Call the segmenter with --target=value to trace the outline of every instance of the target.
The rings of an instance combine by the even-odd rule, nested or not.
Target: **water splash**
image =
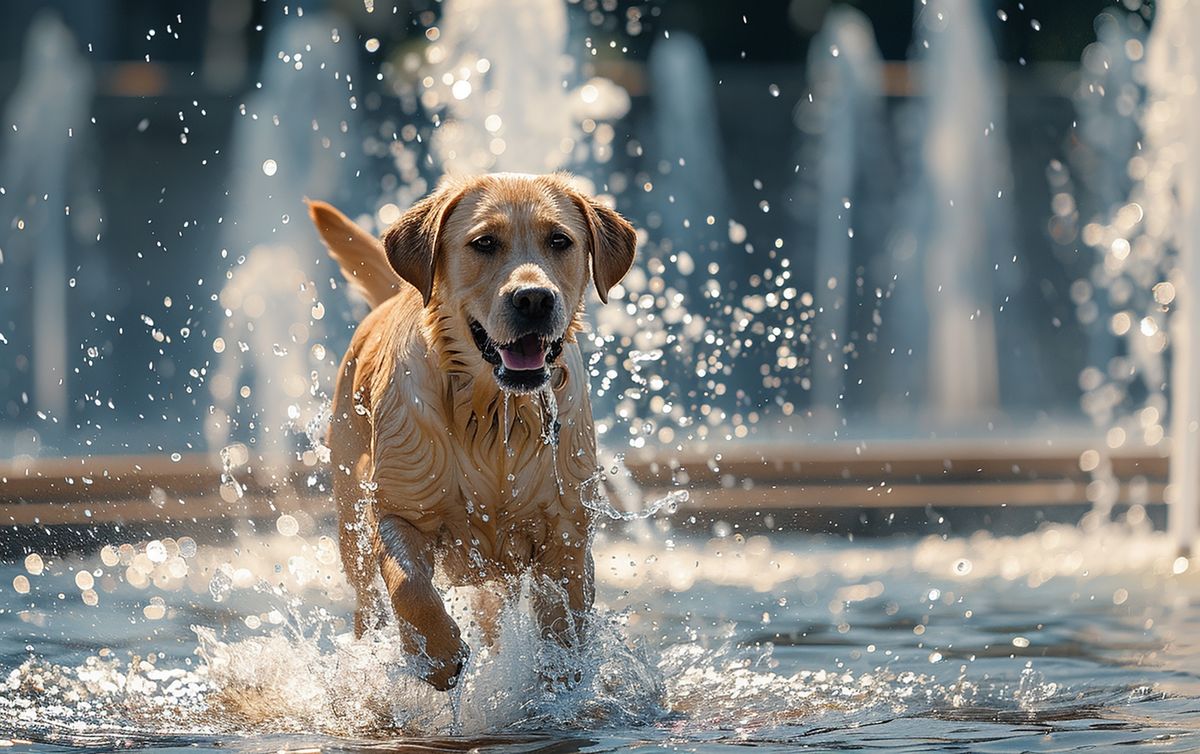
[[[628,111],[630,101],[625,91],[608,80],[596,77],[576,86],[578,62],[566,52],[568,24],[566,4],[558,0],[446,0],[442,9],[443,24],[430,38],[436,41],[426,49],[426,83],[420,97],[423,106],[444,115],[433,135],[433,149],[444,172],[472,174],[497,171],[540,173],[593,160],[603,162],[610,158],[613,129],[602,122],[618,118]]]
[[[334,199],[355,185],[354,177],[362,169],[362,145],[356,144],[358,103],[354,87],[358,74],[353,49],[330,38],[330,29],[339,26],[336,14],[288,14],[273,24],[265,42],[262,83],[239,109],[233,127],[228,217],[222,223],[222,258],[229,261],[219,299],[224,315],[212,343],[214,362],[209,385],[213,408],[203,424],[208,447],[218,449],[237,439],[245,443],[255,456],[254,472],[265,479],[279,476],[296,455],[297,446],[287,429],[317,419],[323,402],[320,386],[331,372],[326,337],[332,335],[325,303],[321,299],[321,255],[310,225],[296,217],[306,196]]]
[[[607,472],[602,467],[581,484],[583,504],[590,510],[614,521],[633,522],[649,519],[661,512],[673,514],[690,499],[690,493],[685,489],[676,490],[639,508],[642,501],[641,491],[632,480],[624,466],[622,457],[618,454],[612,461]],[[613,506],[604,491],[606,483],[618,493],[624,510],[619,510]]]
[[[1142,47],[1140,17],[1120,16],[1099,22],[1100,42],[1084,54],[1110,61],[1103,84],[1112,88],[1103,95],[1112,104],[1092,106],[1085,133],[1091,140],[1125,138],[1125,152],[1117,142],[1113,151],[1135,184],[1122,196],[1125,180],[1108,187],[1105,195],[1112,207],[1102,207],[1099,218],[1085,224],[1079,235],[1098,255],[1089,280],[1078,282],[1081,317],[1108,316],[1100,323],[1108,337],[1116,336],[1117,349],[1081,372],[1082,406],[1096,425],[1105,429],[1104,444],[1084,452],[1080,467],[1096,476],[1088,491],[1094,509],[1088,523],[1106,523],[1121,490],[1111,474],[1111,452],[1129,445],[1166,448],[1169,408],[1173,442],[1170,484],[1166,490],[1172,506],[1171,525],[1184,547],[1195,538],[1195,433],[1185,429],[1193,424],[1195,408],[1191,401],[1193,326],[1181,313],[1196,282],[1189,279],[1195,232],[1191,219],[1194,212],[1193,178],[1198,166],[1190,117],[1197,107],[1193,93],[1177,83],[1194,75],[1198,67],[1190,35],[1195,15],[1178,3],[1155,5],[1155,21],[1147,44]],[[1112,109],[1137,118],[1113,128]],[[1128,142],[1140,125],[1142,139],[1131,152]],[[1140,99],[1134,81],[1145,80],[1145,97]],[[1100,301],[1088,307],[1093,288]]]
[[[180,585],[202,588],[191,576],[173,581],[170,564],[176,551],[199,578],[216,569],[231,573],[220,604],[230,619],[224,628],[196,628],[198,659],[172,650],[122,659],[110,649],[72,663],[30,658],[0,677],[0,729],[7,735],[61,743],[105,745],[175,736],[194,741],[224,734],[303,734],[376,739],[404,735],[476,735],[509,730],[637,730],[643,736],[709,741],[717,730],[744,741],[789,741],[823,727],[885,723],[900,715],[914,719],[1023,721],[1070,716],[1078,705],[1121,705],[1155,696],[1154,690],[1072,685],[1035,653],[1061,629],[1025,634],[1014,628],[995,628],[1013,650],[1030,649],[1014,673],[986,663],[955,662],[947,641],[965,649],[994,639],[979,636],[975,621],[943,613],[935,604],[957,613],[962,598],[1021,585],[1024,596],[1054,588],[1053,595],[1107,583],[1118,587],[1111,602],[1132,607],[1143,579],[1155,593],[1156,611],[1134,610],[1129,630],[1142,637],[1147,615],[1171,623],[1159,597],[1185,598],[1195,587],[1196,566],[1164,554],[1163,537],[1138,528],[1106,530],[1098,537],[1071,527],[1050,527],[1028,537],[925,538],[916,543],[858,546],[828,538],[810,538],[798,548],[758,537],[668,542],[666,546],[623,542],[597,544],[598,587],[608,602],[588,618],[589,642],[575,650],[542,639],[528,605],[530,583],[521,583],[522,598],[503,609],[497,645],[486,647],[469,621],[461,621],[473,650],[457,700],[419,682],[420,661],[406,655],[394,624],[353,640],[343,613],[351,598],[337,574],[336,547],[315,547],[300,536],[280,536],[215,547],[177,540],[119,546],[101,554],[102,564],[153,565],[138,591],[156,591],[168,600],[166,616],[152,621],[167,631],[192,613],[170,617],[185,604]],[[726,608],[759,594],[784,622],[789,596],[798,606],[812,588],[821,594],[818,613],[805,613],[790,631],[804,630],[819,613],[860,622],[858,638],[817,640],[799,662],[783,625],[758,632],[753,625],[679,623],[671,608],[647,614],[640,609],[614,610],[611,602],[661,602],[662,593],[692,594],[696,609],[720,594]],[[325,557],[332,580],[298,578],[271,565],[297,557]],[[896,651],[876,663],[843,661],[859,642],[877,642]],[[908,619],[932,615],[926,646],[914,647]],[[461,616],[475,598],[471,589],[450,589],[450,613]],[[31,579],[54,579],[66,564],[49,558]],[[893,602],[903,606],[898,625],[875,625]],[[957,639],[937,626],[962,619],[964,635]],[[1014,621],[1048,622],[1037,610]],[[578,676],[574,685],[546,681]]]
[[[249,452],[245,445],[240,443],[233,443],[222,448],[219,452],[219,456],[221,464],[220,487],[220,494],[225,503],[234,503],[243,497],[245,490],[244,486],[238,481],[234,474],[235,469],[245,466],[249,460]]]
[[[564,494],[564,490],[559,463],[559,437],[561,426],[558,419],[558,408],[557,399],[550,384],[546,384],[538,391],[539,401],[539,414],[541,422],[540,438],[543,445],[550,448],[557,490],[560,497]]]

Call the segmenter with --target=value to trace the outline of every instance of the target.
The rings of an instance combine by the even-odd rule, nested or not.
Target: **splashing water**
[[[434,133],[433,149],[444,172],[470,174],[493,171],[541,173],[589,160],[588,140],[596,152],[611,154],[612,127],[595,130],[595,122],[616,119],[629,110],[629,98],[625,91],[606,79],[594,78],[577,87],[563,85],[575,75],[577,61],[566,53],[568,26],[566,5],[559,0],[447,0],[442,11],[444,22],[434,43],[425,51],[429,85],[421,94],[421,103],[431,110],[444,110],[445,119]],[[587,121],[593,130],[589,135],[581,126]]]
[[[602,471],[583,483],[586,489],[594,490],[593,494],[585,494],[583,501],[587,508],[614,521],[631,522],[652,518],[661,512],[673,515],[680,506],[689,500],[691,494],[686,490],[675,490],[639,509],[629,506],[627,499],[622,502],[627,504],[625,510],[616,509],[602,492],[602,480],[607,478]],[[618,470],[614,468],[611,473],[616,474]]]
[[[354,143],[357,109],[352,83],[358,76],[352,51],[332,41],[328,30],[339,25],[334,14],[286,15],[273,25],[264,45],[263,82],[236,114],[231,140],[234,169],[230,179],[228,218],[222,224],[224,283],[218,295],[223,315],[211,344],[215,362],[208,384],[213,409],[204,422],[205,440],[211,449],[239,440],[252,450],[254,473],[261,478],[281,476],[299,449],[287,429],[318,419],[322,406],[321,383],[331,372],[325,338],[333,332],[317,281],[322,279],[319,246],[309,223],[292,219],[306,197],[338,197],[361,171],[361,148]]]
[[[1144,23],[1136,14],[1101,15],[1101,41],[1085,52],[1085,67],[1098,67],[1088,56],[1102,60],[1107,98],[1085,110],[1085,135],[1113,153],[1126,180],[1101,182],[1103,194],[1097,217],[1083,226],[1079,237],[1098,254],[1089,278],[1076,283],[1078,311],[1085,324],[1105,313],[1107,320],[1099,323],[1106,338],[1116,337],[1115,347],[1095,352],[1096,361],[1080,373],[1081,405],[1097,426],[1105,430],[1104,441],[1081,455],[1080,467],[1094,476],[1087,493],[1094,509],[1086,524],[1106,524],[1121,490],[1112,472],[1111,453],[1123,447],[1171,448],[1172,458],[1167,495],[1172,506],[1171,525],[1180,546],[1189,547],[1195,540],[1197,484],[1193,427],[1197,409],[1188,386],[1195,382],[1194,322],[1185,313],[1194,281],[1196,246],[1194,177],[1200,166],[1191,122],[1197,106],[1193,90],[1178,85],[1200,69],[1192,40],[1194,13],[1182,3],[1157,4],[1155,21],[1143,52]],[[1124,121],[1112,118],[1114,108]],[[1135,84],[1145,82],[1144,94]]]
[[[42,631],[64,632],[69,646],[20,661],[0,676],[0,736],[82,745],[110,746],[178,740],[220,742],[226,734],[290,735],[288,749],[319,735],[353,739],[440,735],[482,736],[497,731],[576,730],[650,741],[763,743],[800,742],[831,728],[866,726],[891,741],[937,734],[989,739],[1042,735],[1042,720],[1068,726],[1129,713],[1160,716],[1149,728],[1160,731],[1177,706],[1167,695],[1200,694],[1200,684],[1172,671],[1200,651],[1186,636],[1187,594],[1196,587],[1197,564],[1164,556],[1161,535],[1133,529],[1088,536],[1073,527],[1051,527],[1033,535],[859,545],[818,537],[731,537],[652,544],[601,540],[595,545],[599,607],[587,621],[588,642],[574,650],[541,639],[528,605],[530,583],[500,615],[497,645],[483,646],[474,626],[459,618],[473,651],[456,696],[438,693],[417,679],[421,660],[406,656],[394,624],[353,640],[345,614],[351,598],[336,563],[336,547],[296,534],[199,547],[183,538],[105,549],[100,561],[47,558],[33,579],[32,603],[14,612],[11,592],[0,593],[1,642],[28,643]],[[107,622],[106,613],[60,600],[39,601],[95,565],[106,605],[147,600],[160,608],[134,621]],[[228,574],[221,592],[224,626],[188,595],[207,593],[207,572]],[[131,635],[143,649],[136,658],[115,647],[81,657],[70,632],[85,632],[90,649]],[[450,589],[447,606],[456,618],[466,613],[474,597],[471,589]],[[125,562],[145,577],[116,583],[107,572]],[[1136,659],[1156,646],[1166,654],[1162,673]],[[271,565],[311,560],[313,569]],[[566,685],[545,679],[578,676],[579,682]],[[1143,685],[1153,676],[1160,690]]]
[[[221,463],[220,493],[223,500],[227,503],[233,503],[242,498],[244,494],[244,487],[236,478],[233,473],[234,469],[244,466],[249,460],[249,452],[245,445],[238,442],[224,447],[218,452]]]
[[[348,635],[296,637],[277,635],[224,643],[209,629],[199,629],[200,653],[206,662],[205,676],[222,714],[251,727],[346,735],[476,735],[509,728],[576,727],[581,729],[606,722],[648,723],[661,715],[662,681],[644,651],[625,640],[621,615],[596,613],[587,622],[588,641],[581,649],[566,649],[542,638],[528,610],[529,587],[526,583],[522,600],[503,609],[496,646],[484,646],[467,622],[466,640],[474,647],[453,695],[441,694],[420,679],[425,663],[406,654],[396,627],[371,630],[358,641]],[[449,589],[447,605],[454,616],[470,609],[471,589]],[[581,680],[569,686],[547,684],[546,678],[577,677]]]
[[[541,422],[540,438],[544,446],[549,446],[552,456],[552,465],[556,483],[557,492],[560,497],[564,494],[564,490],[559,463],[559,436],[561,427],[558,418],[558,408],[557,399],[551,386],[547,384],[538,391],[539,401],[539,414]]]

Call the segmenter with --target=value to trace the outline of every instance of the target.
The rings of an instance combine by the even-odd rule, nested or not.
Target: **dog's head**
[[[550,379],[550,365],[559,354],[564,338],[573,331],[591,278],[602,301],[630,268],[634,258],[636,235],[631,225],[611,209],[573,189],[562,175],[501,174],[449,180],[406,212],[382,237],[389,262],[398,274],[421,293],[425,306],[436,305],[440,316],[451,318],[450,326],[474,343],[480,359],[491,364],[500,388],[525,393],[539,389]]]

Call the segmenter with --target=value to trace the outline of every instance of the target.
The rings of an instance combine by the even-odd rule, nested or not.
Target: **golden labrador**
[[[614,211],[572,189],[565,176],[501,174],[449,180],[405,213],[378,241],[326,203],[311,202],[310,215],[335,261],[373,308],[355,333],[339,371],[329,434],[343,565],[357,596],[356,635],[377,620],[374,575],[381,574],[394,615],[407,625],[406,651],[429,658],[428,681],[439,690],[454,686],[468,650],[432,581],[436,564],[454,585],[500,584],[476,604],[475,615],[491,642],[489,619],[525,572],[534,575],[534,608],[543,633],[569,646],[580,639],[581,619],[593,601],[593,566],[589,546],[590,511],[584,504],[596,470],[595,438],[584,363],[577,343],[589,277],[603,301],[633,263],[636,237],[633,227]]]

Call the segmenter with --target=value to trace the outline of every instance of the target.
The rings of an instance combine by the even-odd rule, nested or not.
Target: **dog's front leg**
[[[378,527],[380,547],[380,570],[397,618],[407,623],[413,631],[402,630],[406,649],[411,654],[425,653],[430,659],[431,667],[425,679],[438,690],[446,690],[455,685],[469,651],[461,636],[460,630],[448,613],[442,599],[433,584],[433,553],[428,539],[409,523],[394,515],[380,517]]]

